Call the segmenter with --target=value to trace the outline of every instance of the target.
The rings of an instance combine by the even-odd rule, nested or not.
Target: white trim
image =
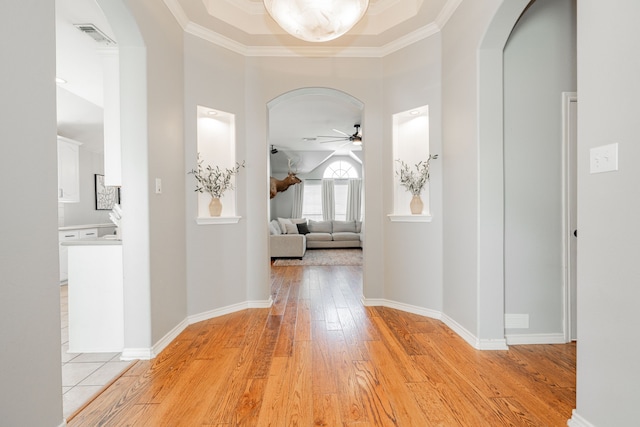
[[[578,101],[577,92],[562,92],[562,168],[561,172],[562,176],[562,193],[561,197],[562,219],[562,245],[563,291],[563,328],[565,343],[572,340],[571,332],[572,328],[571,296],[571,246],[570,242],[571,236],[571,216],[570,195],[571,191],[570,166],[570,121],[571,103]]]
[[[432,215],[422,215],[424,214],[416,215],[406,215],[392,214],[388,214],[387,216],[391,222],[404,222],[415,223],[420,222],[424,223],[428,222],[432,222]]]
[[[207,225],[228,224],[235,224],[239,222],[242,217],[240,216],[229,216],[227,217],[200,217],[196,218],[196,223],[199,225]]]
[[[267,300],[263,300],[247,301],[223,307],[193,315],[188,316],[187,320],[189,325],[214,318],[251,308],[270,308],[273,302],[271,297]]]
[[[506,343],[509,345],[516,345],[539,344],[566,344],[565,337],[564,333],[551,333],[549,334],[506,334]]]
[[[368,57],[379,58],[384,57],[417,42],[439,33],[462,2],[462,0],[448,0],[440,12],[435,21],[380,47],[349,47],[339,46],[335,47],[315,46],[247,46],[191,21],[182,8],[178,0],[163,0],[168,9],[185,32],[244,56],[273,57]]]
[[[163,337],[153,345],[152,350],[154,357],[162,352],[173,340],[177,338],[179,334],[183,332],[189,324],[188,323],[187,319],[185,319],[177,325]]]
[[[396,309],[402,311],[427,317],[439,320],[441,319],[441,312],[434,310],[412,305],[385,299],[367,299],[363,297],[362,300],[363,305],[368,306],[381,306]]]
[[[392,308],[411,313],[435,319],[440,320],[448,327],[457,334],[469,344],[476,349],[481,350],[508,350],[506,339],[496,339],[480,340],[454,320],[445,314],[436,310],[433,310],[381,298],[377,299],[371,298],[365,298],[363,295],[362,300],[363,306],[380,306]]]
[[[572,414],[572,418],[568,420],[567,425],[570,427],[595,427],[595,425],[589,422],[584,418],[578,414],[576,409],[573,409]]]
[[[508,347],[506,339],[480,339],[476,348],[479,350],[508,350]]]
[[[66,427],[67,425],[66,419],[63,419],[62,423],[61,424],[60,423],[58,427]]]
[[[150,360],[158,356],[153,352],[153,348],[125,348],[122,352],[120,359],[124,361],[137,360]]]

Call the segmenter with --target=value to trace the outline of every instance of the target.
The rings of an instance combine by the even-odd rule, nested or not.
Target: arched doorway
[[[479,268],[478,285],[480,289],[479,296],[478,315],[482,338],[496,338],[505,335],[505,329],[509,327],[505,321],[505,188],[505,148],[505,74],[504,51],[512,32],[523,15],[534,2],[529,0],[518,0],[513,2],[505,2],[499,7],[482,41],[479,51],[479,97],[478,118],[480,123],[478,136],[479,168],[478,174],[480,194],[478,208],[478,238]],[[548,334],[541,342],[563,342],[559,334]],[[558,93],[557,104],[559,111],[561,104],[560,93]],[[557,295],[561,300],[566,295]],[[563,302],[554,300],[554,304]],[[565,318],[569,314],[564,312]]]
[[[346,93],[335,89],[319,87],[308,87],[294,90],[283,94],[268,102],[268,170],[271,176],[281,180],[289,172],[295,172],[298,177],[307,183],[304,191],[304,182],[298,186],[298,192],[290,190],[277,193],[276,197],[272,198],[268,210],[268,220],[273,220],[279,217],[302,217],[301,213],[304,208],[308,211],[311,194],[308,190],[313,185],[319,188],[326,166],[336,161],[342,161],[358,170],[353,173],[359,177],[363,177],[363,148],[366,143],[360,138],[354,138],[354,135],[361,135],[364,105],[361,101]],[[305,191],[307,207],[303,207],[305,203]],[[294,201],[294,194],[298,195]]]

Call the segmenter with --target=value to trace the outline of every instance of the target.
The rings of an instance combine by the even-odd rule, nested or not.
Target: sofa
[[[358,221],[318,221],[302,219],[291,219],[280,218],[273,220],[269,223],[270,234],[270,250],[272,258],[284,257],[293,258],[302,258],[307,249],[318,248],[357,248],[362,247],[362,223]]]

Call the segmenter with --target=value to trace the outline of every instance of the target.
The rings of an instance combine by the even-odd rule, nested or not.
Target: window
[[[323,174],[323,179],[334,179],[335,217],[336,220],[346,220],[348,189],[348,179],[353,178],[358,178],[358,172],[348,161],[335,161],[327,166]],[[303,200],[303,217],[314,220],[323,220],[322,207],[322,180],[305,180]]]
[[[358,174],[351,164],[345,161],[336,161],[327,166],[323,175],[323,179],[339,179],[358,178]]]

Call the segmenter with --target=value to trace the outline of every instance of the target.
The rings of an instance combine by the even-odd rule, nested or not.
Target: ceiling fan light
[[[322,42],[332,40],[341,36],[351,29],[364,15],[368,7],[369,0],[263,0],[266,9],[272,18],[288,33],[302,40],[313,42]]]

